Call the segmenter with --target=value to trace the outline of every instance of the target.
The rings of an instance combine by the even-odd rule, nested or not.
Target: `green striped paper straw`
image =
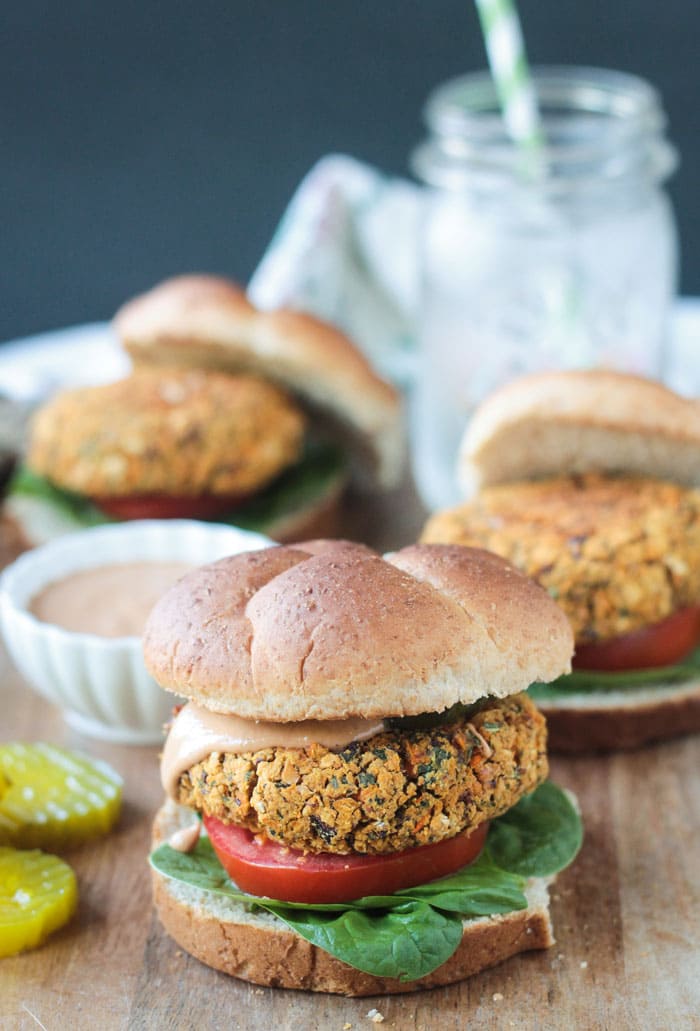
[[[491,73],[498,96],[505,125],[509,135],[516,144],[534,154],[541,150],[544,140],[536,97],[527,60],[523,38],[517,11],[512,0],[475,0],[483,32]]]

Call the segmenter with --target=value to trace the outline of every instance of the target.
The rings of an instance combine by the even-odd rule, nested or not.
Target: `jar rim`
[[[613,182],[633,173],[643,173],[659,181],[671,174],[677,162],[675,151],[664,138],[666,120],[659,92],[648,81],[627,72],[584,66],[537,66],[532,69],[533,87],[541,115],[544,139],[536,154],[539,188],[569,188],[591,178]],[[528,156],[509,139],[501,114],[496,88],[489,72],[484,70],[449,79],[431,92],[424,108],[424,119],[433,135],[415,150],[411,164],[419,178],[432,185],[459,187],[490,179],[508,179],[522,184],[524,161]]]
[[[585,66],[554,66],[534,66],[531,71],[534,91],[540,107],[544,110],[551,104],[566,106],[571,110],[606,116],[630,124],[644,122],[650,117],[664,117],[659,92],[650,82],[636,75],[615,70]],[[483,70],[455,77],[439,85],[430,93],[424,108],[424,118],[431,130],[446,134],[472,131],[478,134],[482,131],[484,112],[499,112],[498,96],[490,71]]]

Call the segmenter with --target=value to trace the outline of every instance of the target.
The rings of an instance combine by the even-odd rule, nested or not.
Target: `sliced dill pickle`
[[[107,764],[48,744],[0,744],[0,778],[4,778],[5,790],[0,789],[0,845],[12,845],[25,848],[65,849],[76,846],[91,838],[109,831],[118,817],[121,805],[122,779]]]
[[[22,851],[7,847],[0,847],[0,957],[9,956],[40,945],[51,933],[66,924],[76,910],[78,896],[76,879],[73,871],[63,860],[38,850]]]

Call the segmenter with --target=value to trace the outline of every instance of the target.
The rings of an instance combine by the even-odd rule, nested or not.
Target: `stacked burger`
[[[156,818],[152,864],[157,910],[166,929],[185,950],[220,970],[260,984],[358,995],[401,991],[453,982],[523,950],[547,947],[553,941],[547,909],[547,883],[572,860],[581,842],[580,820],[570,798],[546,780],[545,722],[524,690],[534,681],[549,681],[568,670],[573,638],[564,615],[543,590],[495,555],[469,548],[417,545],[382,558],[363,545],[320,540],[233,556],[189,573],[158,602],[150,617],[143,640],[146,665],[161,685],[190,699],[175,718],[163,751],[161,776],[168,799]]]
[[[469,501],[430,518],[421,539],[485,547],[501,555],[542,584],[569,617],[577,641],[572,673],[530,690],[548,720],[551,748],[566,751],[626,748],[700,729],[700,406],[651,381],[610,371],[551,373],[521,378],[485,400],[466,431],[461,450],[459,474]]]
[[[62,392],[43,405],[33,420],[25,464],[11,486],[8,509],[20,522],[32,544],[66,531],[115,519],[188,517],[221,520],[284,539],[335,528],[341,494],[350,478],[364,488],[384,490],[396,485],[403,467],[403,434],[398,393],[376,375],[366,360],[342,333],[316,318],[288,310],[258,312],[235,284],[212,276],[188,276],[170,280],[125,305],[115,317],[115,332],[134,363],[133,373],[118,382]]]

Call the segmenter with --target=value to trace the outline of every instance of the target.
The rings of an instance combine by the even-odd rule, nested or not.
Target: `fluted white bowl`
[[[82,733],[114,742],[142,744],[162,741],[162,727],[172,711],[173,695],[162,690],[144,668],[139,637],[104,638],[93,634],[72,632],[37,619],[28,609],[32,598],[47,585],[73,573],[94,567],[142,560],[183,562],[198,566],[228,555],[270,546],[272,542],[264,536],[222,525],[186,520],[144,520],[97,527],[66,535],[23,554],[0,576],[0,622],[7,649],[21,674],[39,693],[65,710],[66,720]]]

